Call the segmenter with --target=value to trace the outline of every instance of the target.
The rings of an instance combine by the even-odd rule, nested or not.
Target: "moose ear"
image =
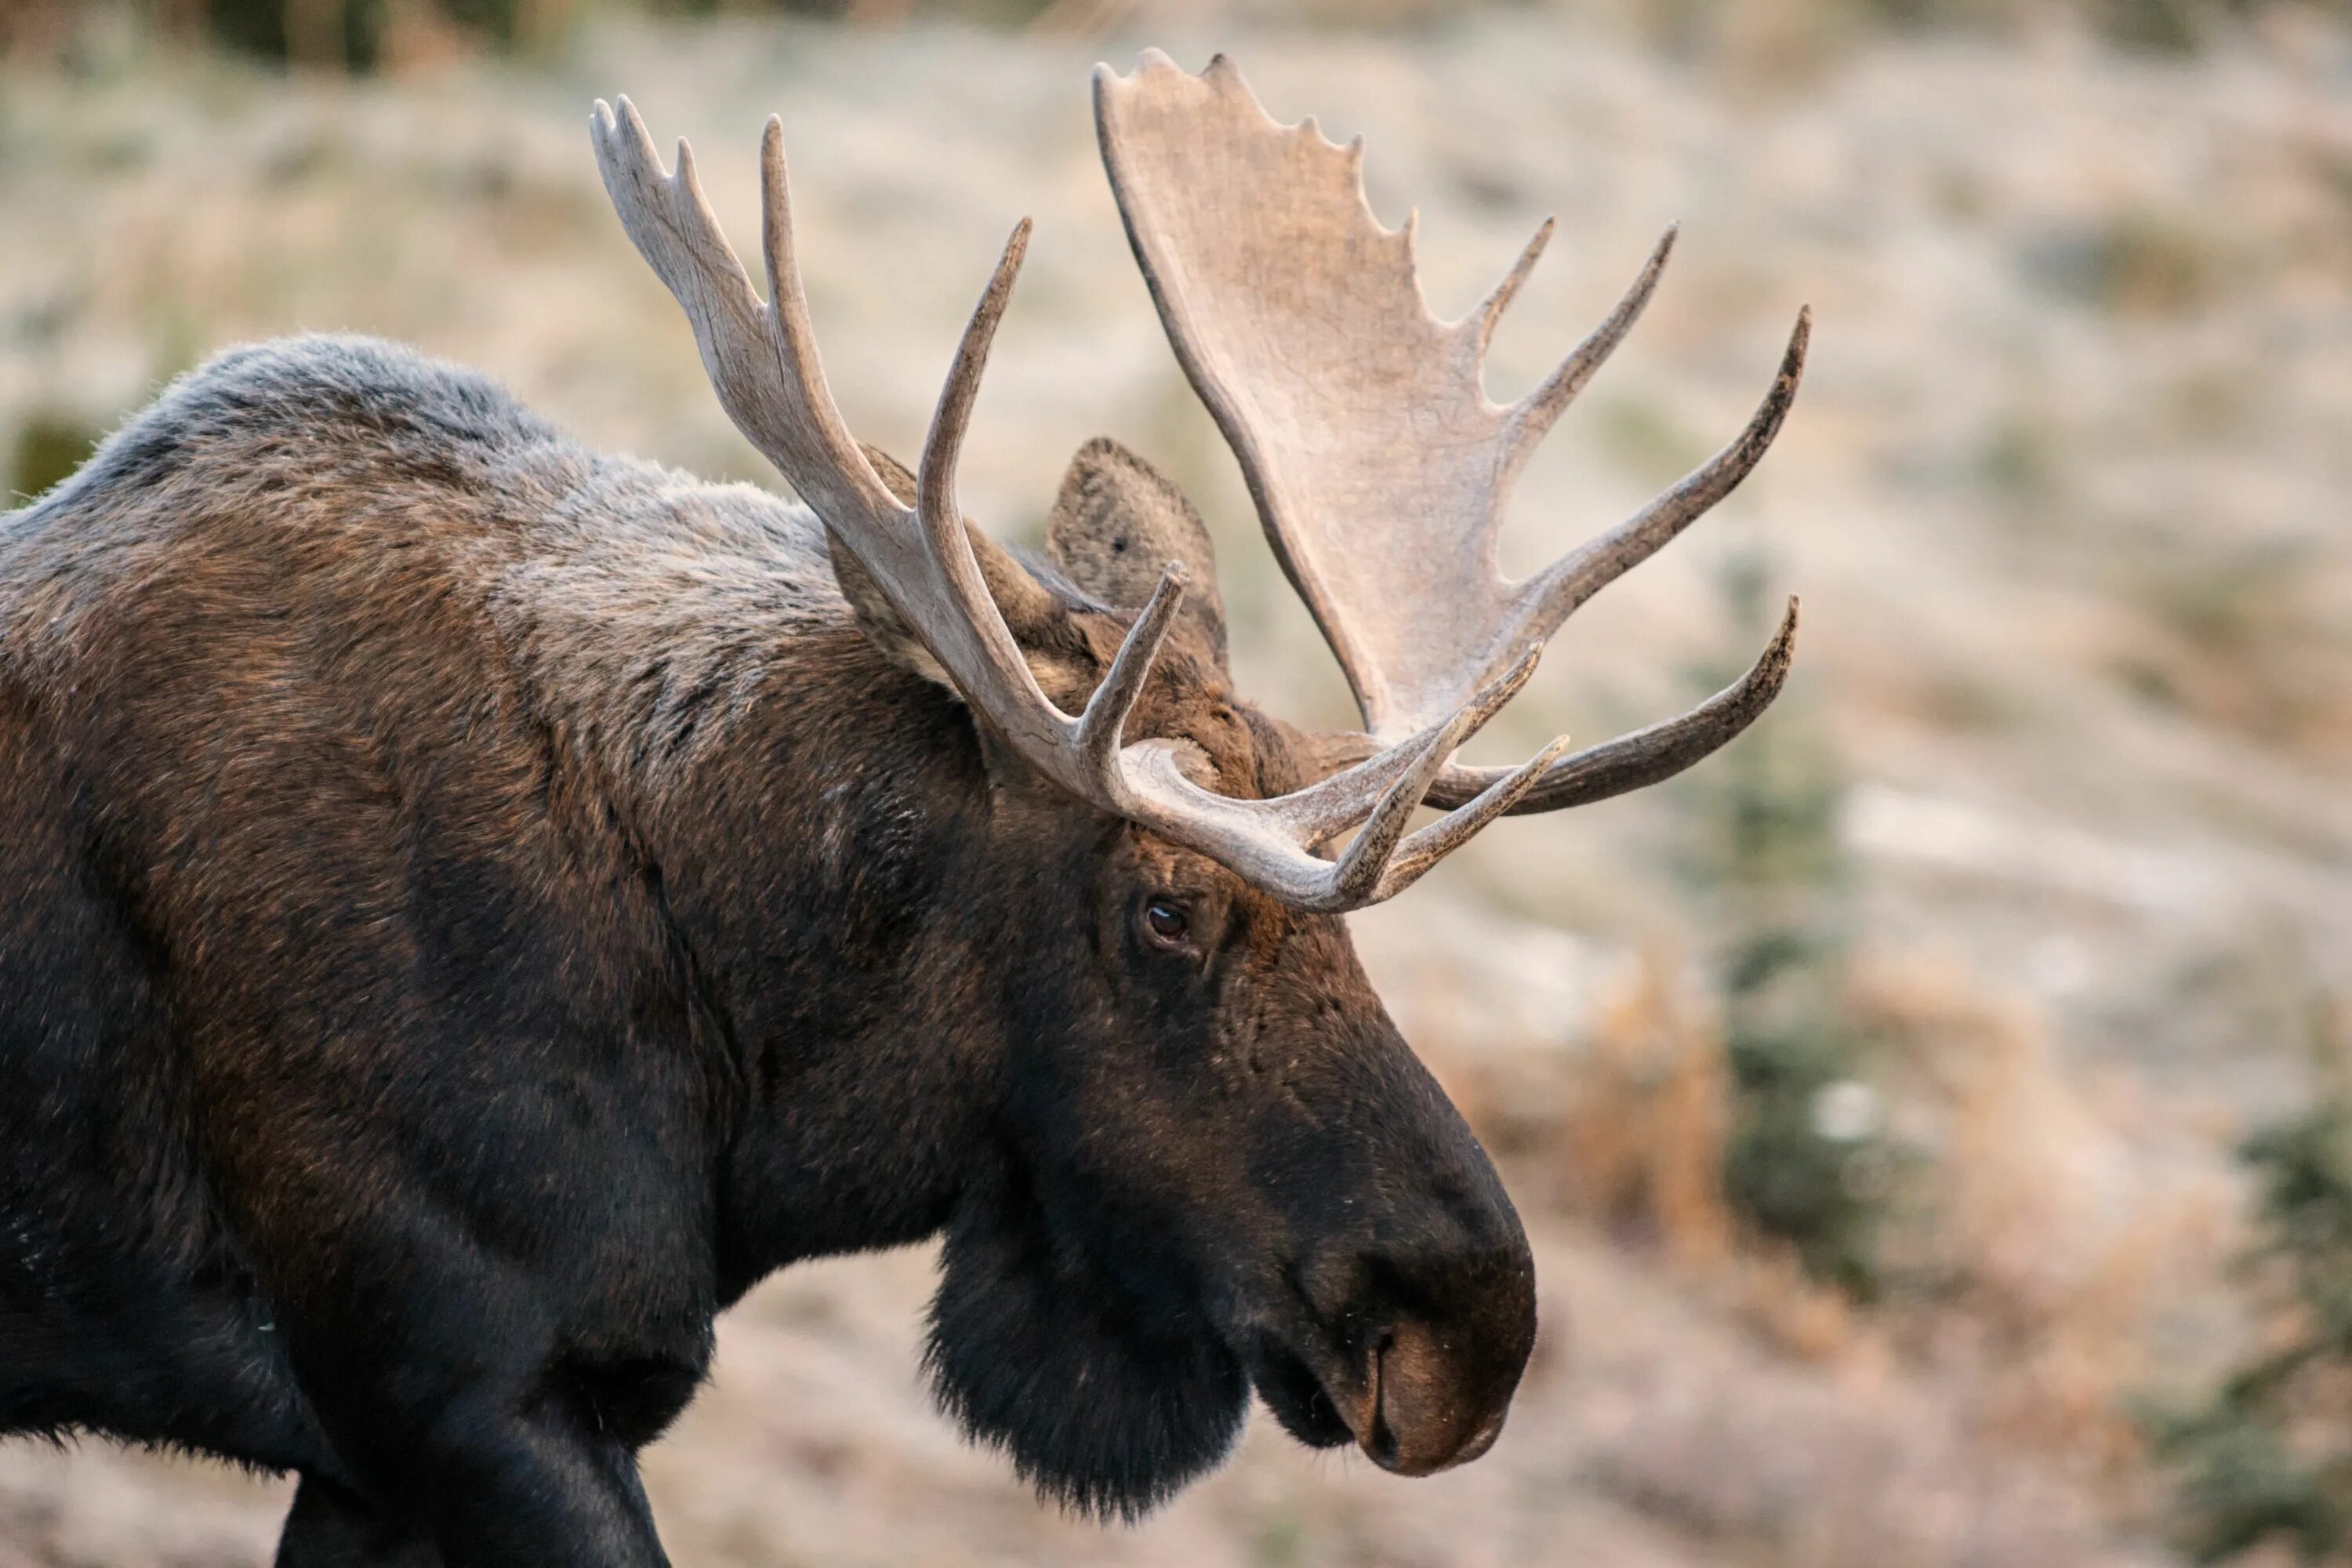
[[[1181,561],[1192,571],[1181,614],[1205,635],[1221,667],[1226,660],[1226,632],[1211,540],[1201,516],[1174,483],[1126,447],[1108,437],[1097,437],[1078,449],[1066,473],[1047,530],[1046,551],[1075,587],[1115,608],[1138,609],[1149,600],[1168,561]]]
[[[1034,668],[1071,639],[1067,630],[1067,615],[1050,591],[1010,553],[981,530],[971,528],[971,535],[982,573],[1010,629],[1030,658]],[[871,574],[829,529],[825,531],[832,571],[863,635],[894,664],[955,691],[954,682],[898,612]],[[903,504],[915,504],[916,478],[894,458],[869,444],[861,447],[880,479]]]

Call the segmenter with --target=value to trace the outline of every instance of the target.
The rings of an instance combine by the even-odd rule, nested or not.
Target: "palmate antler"
[[[1532,645],[1423,729],[1304,789],[1269,801],[1229,798],[1198,787],[1181,773],[1175,742],[1124,742],[1123,729],[1183,594],[1184,570],[1171,563],[1082,714],[1066,715],[1041,691],[994,599],[954,493],[955,467],[989,346],[1025,247],[1028,223],[1017,226],[958,347],[922,452],[914,506],[898,502],[846,428],[824,382],[793,251],[779,121],[770,119],[761,149],[767,298],[762,303],[703,198],[683,142],[674,174],[665,170],[642,121],[625,98],[617,114],[600,100],[591,123],[604,183],[633,242],[687,310],[708,373],[729,415],[867,573],[968,700],[1024,758],[1072,794],[1215,859],[1273,895],[1300,909],[1339,912],[1390,898],[1523,797],[1566,747],[1561,741],[1476,793],[1449,816],[1408,836],[1404,829],[1457,748],[1521,686],[1536,662]],[[1319,858],[1317,848],[1360,826],[1336,862]]]
[[[1132,79],[1097,68],[1095,99],[1103,153],[1132,243],[1181,361],[1238,455],[1270,540],[1348,673],[1370,733],[1316,737],[1321,781],[1271,801],[1223,797],[1184,776],[1180,742],[1126,742],[1123,729],[1184,593],[1184,569],[1171,563],[1081,715],[1066,715],[1041,691],[991,592],[990,574],[1019,571],[961,519],[954,471],[988,348],[1026,246],[1027,221],[1017,226],[960,343],[922,452],[913,506],[899,502],[846,428],[825,387],[794,259],[779,121],[768,122],[762,161],[767,300],[762,303],[701,196],[687,147],[667,173],[632,107],[597,104],[593,131],[606,186],[632,239],[685,308],[722,405],[876,584],[974,709],[1026,760],[1070,793],[1206,855],[1295,907],[1337,912],[1391,898],[1500,815],[1596,800],[1675,773],[1740,732],[1776,695],[1787,671],[1797,609],[1743,680],[1681,717],[1570,756],[1560,740],[1517,769],[1461,767],[1452,755],[1527,679],[1545,639],[1591,595],[1654,551],[1738,485],[1770,442],[1797,385],[1808,329],[1801,314],[1774,387],[1741,437],[1630,521],[1522,584],[1500,578],[1496,544],[1508,488],[1529,451],[1633,323],[1664,267],[1671,233],[1612,315],[1532,394],[1506,408],[1486,402],[1479,376],[1493,328],[1549,238],[1548,223],[1485,302],[1453,324],[1429,316],[1412,267],[1412,228],[1384,230],[1362,201],[1360,144],[1335,148],[1312,125],[1276,126],[1222,56],[1196,79],[1152,51]],[[1411,814],[1425,799],[1454,809],[1408,837]],[[1357,836],[1335,862],[1317,851],[1353,828]]]
[[[1154,50],[1131,78],[1097,67],[1095,94],[1099,142],[1133,248],[1181,363],[1237,455],[1268,538],[1347,674],[1370,735],[1320,737],[1327,759],[1345,763],[1427,728],[1544,640],[1589,596],[1658,549],[1739,484],[1770,443],[1796,390],[1809,331],[1801,312],[1771,390],[1740,437],[1626,522],[1521,583],[1501,578],[1496,546],[1509,489],[1535,446],[1633,325],[1653,291],[1675,238],[1670,229],[1615,310],[1538,387],[1507,407],[1486,400],[1482,365],[1493,330],[1551,234],[1548,221],[1485,300],[1458,321],[1440,322],[1427,311],[1414,270],[1414,222],[1385,230],[1363,200],[1360,139],[1343,149],[1323,139],[1313,121],[1285,128],[1265,115],[1230,61],[1220,56],[1196,79]],[[1739,733],[1777,695],[1788,668],[1797,622],[1793,599],[1778,637],[1742,680],[1682,717],[1555,762],[1515,809],[1554,810],[1653,783],[1694,763]],[[1434,774],[1430,800],[1458,805],[1509,773],[1448,764]]]

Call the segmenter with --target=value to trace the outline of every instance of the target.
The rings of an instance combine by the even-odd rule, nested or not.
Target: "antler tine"
[[[1343,913],[1389,898],[1508,808],[1559,752],[1557,743],[1512,777],[1481,793],[1469,805],[1408,838],[1402,833],[1419,802],[1435,787],[1453,752],[1506,705],[1532,672],[1541,650],[1530,647],[1512,668],[1433,729],[1371,754],[1315,785],[1269,801],[1238,800],[1209,793],[1184,777],[1166,742],[1147,741],[1118,752],[1128,815],[1148,826],[1211,854],[1250,880],[1302,910]],[[1362,829],[1337,863],[1322,861],[1310,850],[1359,823]],[[1150,617],[1149,607],[1129,636],[1132,646]],[[1117,664],[1096,700],[1120,679]]]
[[[1677,239],[1678,226],[1667,226],[1637,276],[1608,316],[1537,386],[1510,408],[1511,438],[1520,458],[1532,449],[1626,337],[1651,300]]]
[[[1539,645],[1527,649],[1517,661],[1439,723],[1382,750],[1367,739],[1367,752],[1355,763],[1286,798],[1306,841],[1317,848],[1366,820],[1392,792],[1400,779],[1433,753],[1443,762],[1475,735],[1517,694],[1536,670],[1543,650]]]
[[[1406,837],[1403,828],[1450,763],[1453,752],[1507,702],[1532,673],[1541,650],[1530,648],[1512,669],[1463,707],[1414,754],[1412,763],[1388,789],[1333,871],[1333,898],[1343,908],[1361,908],[1394,896],[1506,812],[1530,790],[1568,745],[1568,736],[1558,737],[1532,759],[1504,775],[1438,822]],[[1391,750],[1405,752],[1413,742]]]
[[[634,104],[624,95],[614,108],[599,99],[591,118],[592,138],[606,189],[632,242],[687,311],[707,372],[733,423],[816,510],[836,528],[884,529],[899,509],[846,428],[824,383],[792,251],[780,126],[772,119],[763,147],[763,213],[771,299],[763,305],[700,190],[690,148],[680,141],[676,173],[665,172],[650,134]]]
[[[960,340],[926,436],[918,468],[916,511],[924,547],[948,589],[959,615],[949,621],[950,635],[970,635],[993,679],[1003,683],[1008,693],[1028,698],[1030,707],[1051,709],[1034,681],[983,575],[956,494],[957,468],[993,337],[1003,314],[1026,249],[1031,226],[1025,217],[1013,229]]]
[[[1500,816],[1510,814],[1538,785],[1571,742],[1563,733],[1516,770],[1496,770],[1503,775],[1454,811],[1404,840],[1383,875],[1375,901],[1395,896]]]
[[[768,310],[791,381],[787,392],[797,392],[817,449],[810,457],[814,477],[806,482],[788,468],[785,472],[802,496],[822,510],[826,489],[836,474],[846,475],[866,506],[873,506],[877,493],[896,503],[835,405],[824,374],[797,258],[781,117],[772,114],[763,127],[761,155],[762,255],[768,289]],[[680,142],[681,163],[691,154],[685,142]]]
[[[1421,750],[1409,769],[1389,787],[1333,870],[1333,896],[1349,907],[1361,907],[1374,900],[1392,855],[1410,821],[1437,775],[1466,736],[1473,710],[1465,708],[1450,720]]]
[[[1583,805],[1663,782],[1709,756],[1745,731],[1777,700],[1790,669],[1800,621],[1799,600],[1792,595],[1775,636],[1749,669],[1738,679],[1685,713],[1559,760],[1510,808],[1511,815],[1533,815]],[[1491,790],[1505,775],[1505,769],[1454,765],[1441,772],[1428,794],[1427,804],[1451,808]]]
[[[1471,339],[1472,352],[1482,363],[1501,317],[1520,290],[1556,229],[1556,219],[1549,216],[1540,225],[1512,266],[1467,318],[1475,324]]]
[[[1129,628],[1106,676],[1089,700],[1077,726],[1076,745],[1090,773],[1116,782],[1125,722],[1146,685],[1150,669],[1169,633],[1191,576],[1185,563],[1172,560],[1164,564],[1162,575],[1152,595]]]
[[[762,249],[771,308],[786,325],[787,334],[800,340],[813,340],[813,330],[808,321],[804,288],[797,262],[781,115],[772,114],[763,125],[761,153]]]
[[[1540,607],[1530,623],[1546,636],[1593,594],[1646,559],[1729,494],[1759,463],[1776,437],[1801,382],[1810,335],[1810,308],[1801,310],[1772,384],[1740,436],[1616,529],[1566,555],[1536,581],[1531,596]]]
[[[1510,668],[1478,692],[1425,738],[1415,737],[1390,749],[1387,757],[1412,759],[1383,790],[1369,818],[1340,863],[1339,882],[1342,889],[1372,887],[1416,805],[1454,753],[1510,700],[1532,675],[1542,655],[1540,646],[1528,648]],[[1322,825],[1318,845],[1364,816],[1360,810],[1344,820]],[[1373,862],[1369,872],[1350,870],[1367,859],[1368,852]]]
[[[754,306],[748,279],[723,238],[694,178],[689,150],[680,142],[678,171],[665,172],[649,132],[632,101],[624,94],[614,106],[599,98],[591,115],[592,134],[602,174],[628,233],[648,262],[673,291],[704,280],[697,275],[705,268],[723,273],[730,268],[744,282],[744,303]],[[656,243],[660,231],[648,226],[667,219],[664,228],[675,245]],[[701,263],[698,268],[680,265],[690,260]],[[698,258],[691,254],[698,249],[710,254]]]
[[[1024,216],[1011,233],[995,269],[968,322],[942,388],[926,439],[918,470],[919,505],[933,548],[969,554],[970,549],[955,492],[956,468],[994,333],[1003,317],[1025,253],[1032,225]]]

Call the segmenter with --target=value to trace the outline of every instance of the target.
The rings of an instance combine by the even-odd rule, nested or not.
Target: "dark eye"
[[[1168,898],[1154,898],[1145,903],[1142,914],[1143,923],[1148,935],[1159,945],[1179,949],[1185,944],[1189,931],[1189,914],[1182,904]]]

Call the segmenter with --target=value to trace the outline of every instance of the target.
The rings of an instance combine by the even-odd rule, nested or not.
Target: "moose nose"
[[[1403,1476],[1427,1476],[1475,1459],[1490,1449],[1502,1430],[1523,1358],[1514,1358],[1497,1388],[1496,1365],[1481,1377],[1472,1363],[1495,1361],[1491,1355],[1462,1356],[1435,1331],[1422,1323],[1402,1323],[1375,1354],[1370,1418],[1359,1432],[1360,1446],[1381,1468]]]
[[[1333,1268],[1326,1279],[1349,1277],[1354,1288],[1327,1300],[1326,1321],[1383,1325],[1358,1343],[1350,1370],[1325,1385],[1359,1446],[1377,1465],[1397,1474],[1423,1477],[1477,1458],[1495,1444],[1532,1348],[1537,1322],[1533,1260],[1523,1234],[1506,1202],[1456,1230],[1447,1245],[1359,1254],[1350,1268]]]

